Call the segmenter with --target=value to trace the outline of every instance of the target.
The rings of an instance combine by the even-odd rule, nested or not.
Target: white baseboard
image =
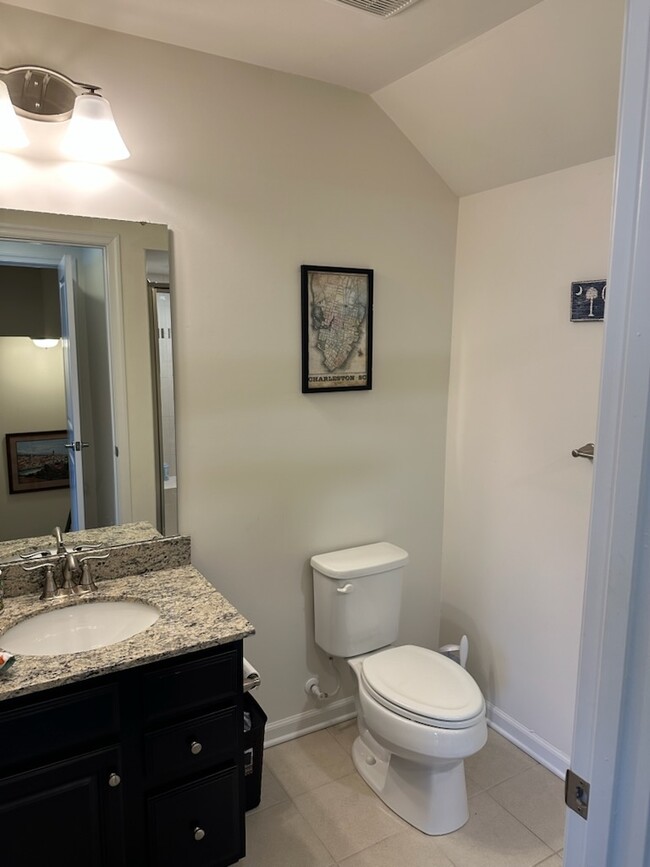
[[[569,757],[558,750],[538,735],[523,726],[517,721],[506,713],[488,702],[487,707],[487,717],[488,725],[563,780],[570,763]]]
[[[346,697],[324,707],[307,711],[267,724],[266,729],[264,746],[267,748],[283,742],[333,725],[350,719],[356,716],[354,697]]]
[[[357,716],[353,697],[347,697],[324,707],[307,711],[267,724],[265,734],[264,747],[268,748],[281,743],[348,720]],[[487,702],[487,717],[488,725],[563,780],[570,763],[568,757],[542,738],[523,726],[508,714]]]

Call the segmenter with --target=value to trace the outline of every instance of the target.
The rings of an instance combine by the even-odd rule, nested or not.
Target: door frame
[[[649,555],[646,550],[650,531],[650,241],[650,0],[628,0],[625,31],[616,164],[612,251],[605,333],[596,456],[571,769],[591,784],[587,821],[568,810],[565,861],[568,867],[609,867],[613,865],[640,865],[648,863],[648,809],[650,802],[650,675]]]
[[[0,223],[0,240],[48,243],[64,247],[88,247],[104,249],[104,276],[106,288],[110,379],[112,392],[114,441],[119,453],[114,457],[116,492],[116,524],[130,523],[132,519],[131,477],[127,399],[126,363],[124,339],[121,270],[120,239],[118,235],[20,226],[9,223]],[[56,269],[61,256],[43,246],[42,256],[29,256],[23,261],[50,265]]]
[[[67,447],[69,451],[70,511],[70,529],[75,530],[85,529],[86,500],[84,480],[83,452],[75,449],[74,444],[76,439],[83,440],[83,431],[81,421],[81,403],[80,396],[76,314],[74,293],[75,277],[74,273],[76,264],[74,257],[69,253],[64,253],[60,260],[57,269],[63,357],[63,371],[66,411]],[[114,503],[116,498],[114,491]]]

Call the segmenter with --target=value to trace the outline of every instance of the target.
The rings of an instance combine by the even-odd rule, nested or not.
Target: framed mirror
[[[0,453],[0,540],[46,535],[56,526],[73,530],[144,521],[166,534],[177,534],[173,372],[167,226],[161,225],[0,209],[0,436],[15,449],[13,466],[8,463],[8,453]],[[18,494],[10,492],[9,474],[43,480],[62,471],[61,447],[67,456],[67,486],[29,485]],[[160,328],[150,298],[152,284],[166,287],[167,310],[164,355],[158,347]],[[64,433],[57,439],[39,437],[40,431]],[[31,433],[31,438],[15,439],[21,433]]]

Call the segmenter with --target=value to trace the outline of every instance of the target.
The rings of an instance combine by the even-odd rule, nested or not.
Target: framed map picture
[[[369,269],[303,265],[301,271],[302,325],[302,393],[365,390],[372,389],[372,324],[373,302],[373,270]]]

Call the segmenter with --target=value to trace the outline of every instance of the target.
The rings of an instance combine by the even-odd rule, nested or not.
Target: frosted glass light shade
[[[4,81],[0,81],[0,150],[13,150],[25,148],[29,143],[28,139],[13,108],[8,89]]]
[[[69,126],[62,143],[62,151],[68,158],[88,162],[109,162],[127,159],[130,155],[115,123],[109,102],[104,98],[94,93],[80,94],[76,99]]]
[[[31,338],[33,343],[37,347],[47,349],[56,347],[59,343],[59,338]]]

